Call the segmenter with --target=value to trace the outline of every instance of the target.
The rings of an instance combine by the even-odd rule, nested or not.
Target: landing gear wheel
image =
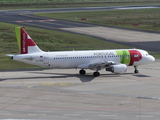
[[[79,71],[79,74],[84,75],[86,74],[86,71],[82,69],[82,70]]]
[[[138,69],[137,71],[137,66],[134,66],[135,70],[134,73],[139,73]]]
[[[137,70],[134,71],[135,73],[139,73],[139,71]]]
[[[99,72],[95,72],[92,74],[96,77],[100,76],[100,73]]]

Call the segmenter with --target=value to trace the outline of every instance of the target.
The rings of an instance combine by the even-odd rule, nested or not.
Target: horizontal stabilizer
[[[6,56],[10,56],[11,57],[15,55],[10,54],[6,54]]]

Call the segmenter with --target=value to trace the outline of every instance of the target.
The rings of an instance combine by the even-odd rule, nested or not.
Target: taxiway
[[[84,119],[93,120],[102,120],[106,119],[117,120],[125,120],[132,119],[137,120],[141,119],[150,120],[150,119],[159,120],[160,110],[159,102],[160,100],[160,93],[159,95],[160,87],[160,73],[159,75],[160,69],[156,67],[160,65],[160,60],[156,60],[156,62],[152,64],[139,67],[140,74],[133,74],[133,67],[129,67],[127,73],[123,74],[114,74],[101,70],[101,76],[96,78],[92,76],[92,71],[87,71],[87,74],[84,76],[78,74],[78,70],[70,70],[52,69],[38,70],[2,71],[0,73],[0,93],[1,97],[0,102],[0,118],[6,119],[10,118],[19,119],[42,119],[65,120],[70,120],[75,119],[80,120]]]

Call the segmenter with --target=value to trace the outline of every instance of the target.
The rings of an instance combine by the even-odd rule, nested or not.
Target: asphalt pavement
[[[0,119],[5,119],[9,120],[13,119],[18,120],[18,119],[29,120],[29,119],[48,120],[113,120],[159,120],[160,112],[160,107],[159,103],[160,97],[159,90],[160,92],[160,73],[159,75],[160,69],[156,66],[160,66],[160,60],[156,60],[153,64],[141,66],[138,67],[140,73],[135,75],[133,67],[128,67],[127,73],[121,74],[115,74],[101,70],[101,77],[93,77],[93,71],[87,70],[86,76],[79,75],[78,70],[72,69],[56,69],[34,70],[0,71]]]

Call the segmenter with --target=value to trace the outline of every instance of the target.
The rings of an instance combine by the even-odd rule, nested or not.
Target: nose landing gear
[[[135,70],[134,73],[139,73],[138,69],[137,71],[137,66],[134,66]]]

